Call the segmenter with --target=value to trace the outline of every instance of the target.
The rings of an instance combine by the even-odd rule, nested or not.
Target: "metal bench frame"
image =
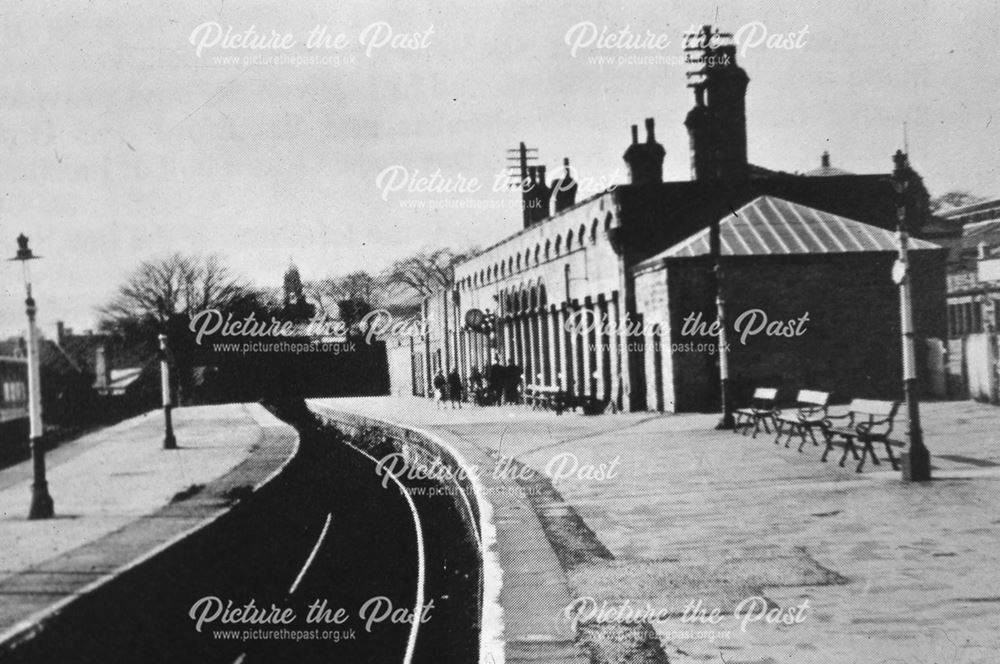
[[[839,461],[840,467],[844,467],[848,452],[859,461],[855,471],[861,473],[869,455],[875,465],[881,465],[872,445],[877,442],[883,443],[888,457],[894,470],[900,470],[899,461],[893,453],[892,446],[900,444],[890,439],[896,415],[900,405],[900,401],[885,401],[865,399],[853,399],[845,414],[828,416],[824,422],[823,433],[826,440],[826,448],[820,460],[826,462],[829,453],[836,443],[835,438],[843,438],[844,453]],[[861,455],[859,459],[855,440],[862,445]],[[836,425],[835,421],[846,420],[843,425]]]
[[[817,448],[819,443],[814,434],[814,430],[818,429],[822,432],[824,424],[827,418],[830,393],[814,390],[799,390],[796,399],[797,404],[795,408],[775,411],[773,421],[776,429],[775,444],[780,444],[781,436],[786,435],[785,447],[788,448],[794,435],[798,435],[801,439],[797,450],[801,453],[807,441],[806,433]]]
[[[752,438],[756,438],[762,424],[766,433],[772,433],[768,427],[768,420],[774,425],[775,404],[777,399],[778,392],[777,388],[767,388],[759,387],[754,390],[749,406],[734,410],[735,421],[733,430],[746,436],[752,425]]]

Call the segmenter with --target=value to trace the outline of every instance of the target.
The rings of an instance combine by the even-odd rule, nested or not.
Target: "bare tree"
[[[427,296],[440,289],[453,286],[455,266],[478,252],[474,249],[459,251],[446,248],[439,249],[425,250],[411,256],[395,261],[383,274],[385,282],[389,285],[399,285],[413,290],[421,296]]]
[[[341,304],[346,301],[364,302],[373,308],[380,305],[384,294],[384,289],[381,280],[365,271],[359,270],[345,275],[330,277],[306,284],[306,290],[322,311],[332,316],[337,313]]]
[[[946,211],[948,209],[961,207],[985,201],[985,199],[966,191],[951,191],[931,199],[930,204],[930,212]]]
[[[109,303],[99,310],[103,328],[110,329],[141,320],[152,320],[162,325],[178,314],[191,314],[203,309],[227,307],[244,298],[250,289],[246,282],[233,274],[215,256],[193,257],[176,253],[165,258],[146,261],[140,264],[120,287]]]

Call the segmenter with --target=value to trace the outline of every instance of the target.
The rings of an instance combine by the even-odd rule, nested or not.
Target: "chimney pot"
[[[631,127],[632,143],[633,145],[638,144],[638,126],[633,124]]]
[[[646,118],[645,123],[647,134],[647,143],[654,143],[655,141],[654,122],[654,118]]]
[[[821,166],[824,168],[830,168],[830,155],[828,151],[823,151],[821,158]]]

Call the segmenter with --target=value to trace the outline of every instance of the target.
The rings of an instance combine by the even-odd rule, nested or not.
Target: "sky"
[[[626,179],[622,155],[629,141],[629,126],[655,117],[658,139],[666,149],[664,179],[688,179],[690,154],[683,119],[693,102],[681,61],[683,32],[709,22],[739,35],[738,63],[750,74],[747,102],[749,159],[768,168],[803,172],[818,166],[822,151],[830,151],[833,165],[857,173],[888,172],[906,123],[911,160],[933,195],[956,189],[1000,197],[1000,79],[995,31],[1000,9],[995,2],[710,2],[657,0],[648,2],[304,2],[267,4],[212,0],[170,3],[65,1],[41,11],[35,3],[0,0],[0,255],[13,257],[21,231],[44,258],[31,266],[42,331],[51,335],[58,319],[78,331],[96,326],[96,310],[140,262],[174,253],[217,255],[237,273],[263,285],[276,286],[292,260],[307,280],[363,269],[374,271],[419,248],[487,246],[521,227],[516,193],[494,189],[508,150],[526,141],[553,175],[568,156],[586,193]],[[24,330],[23,281],[15,264],[0,262],[0,336]]]

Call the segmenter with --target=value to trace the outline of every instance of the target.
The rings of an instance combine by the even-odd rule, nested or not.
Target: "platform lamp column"
[[[161,382],[162,404],[164,416],[165,432],[162,449],[169,450],[177,449],[177,443],[174,432],[172,420],[172,399],[168,348],[167,343],[168,339],[166,334],[159,334],[159,339],[161,374]]]
[[[905,156],[897,151],[896,160],[897,164],[896,175],[893,181],[897,196],[896,202],[898,223],[897,234],[899,255],[893,269],[893,277],[899,287],[901,331],[902,335],[904,392],[907,409],[909,446],[903,457],[903,479],[907,481],[929,481],[931,477],[930,454],[923,440],[917,390],[915,335],[912,306],[912,287],[908,259],[909,225],[907,210],[907,181],[905,177]]]
[[[36,318],[37,308],[32,294],[29,261],[42,258],[33,254],[28,244],[29,239],[22,234],[17,238],[18,248],[16,256],[10,260],[21,262],[26,291],[26,312],[28,321],[27,336],[29,407],[29,432],[33,471],[33,481],[31,487],[31,501],[28,519],[42,519],[54,517],[53,501],[48,491],[46,473],[40,375],[40,362]]]
[[[722,414],[720,419],[715,428],[719,430],[731,430],[735,428],[734,418],[731,397],[727,334],[725,314],[725,305],[721,259],[721,220],[715,220],[710,227],[709,236],[709,246],[712,265],[710,272],[711,291],[715,293],[716,317],[718,328],[717,342],[718,342],[717,354],[719,361],[720,395]]]

